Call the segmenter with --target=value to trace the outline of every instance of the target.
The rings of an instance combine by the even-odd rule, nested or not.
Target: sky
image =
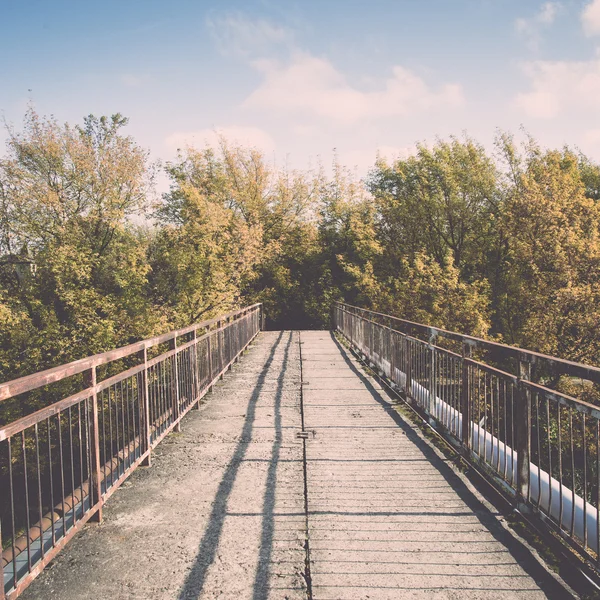
[[[180,146],[214,144],[217,131],[235,143],[255,146],[278,165],[304,169],[332,162],[334,156],[361,176],[372,166],[378,153],[389,159],[413,154],[416,144],[467,134],[491,149],[498,129],[520,134],[524,129],[546,147],[573,146],[600,163],[600,0],[567,0],[544,2],[533,0],[246,0],[242,1],[162,0],[77,0],[0,0],[0,116],[18,131],[30,102],[41,115],[53,115],[61,122],[80,123],[85,115],[122,113],[130,119],[127,131],[158,160],[173,161]],[[6,128],[1,128],[0,146],[7,141]]]

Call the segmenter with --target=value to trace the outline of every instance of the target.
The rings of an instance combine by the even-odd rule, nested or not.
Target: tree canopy
[[[273,167],[257,149],[241,147],[222,139],[218,147],[184,148],[165,168],[171,187],[158,201],[151,190],[156,167],[135,141],[124,133],[128,120],[121,115],[85,118],[80,126],[63,125],[28,110],[21,131],[9,130],[7,152],[0,162],[0,379],[5,380],[216,315],[251,302],[263,301],[271,328],[327,328],[332,300],[339,299],[412,320],[499,340],[579,361],[600,365],[600,166],[570,148],[544,150],[531,139],[519,147],[509,134],[499,134],[493,155],[470,137],[439,140],[430,146],[419,145],[413,157],[389,162],[378,158],[365,181],[358,180],[335,159],[333,168],[304,172]]]

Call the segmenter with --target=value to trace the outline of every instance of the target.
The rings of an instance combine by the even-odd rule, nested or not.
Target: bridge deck
[[[183,423],[183,432],[169,436],[156,452],[152,468],[139,470],[107,504],[103,524],[86,528],[24,593],[23,598],[214,598],[291,599],[307,598],[307,581],[315,599],[460,598],[522,598],[565,597],[565,593],[454,472],[393,409],[388,398],[328,332],[269,332],[260,335],[250,352],[203,403],[201,412],[193,411]],[[302,404],[307,441],[296,436],[302,428]]]

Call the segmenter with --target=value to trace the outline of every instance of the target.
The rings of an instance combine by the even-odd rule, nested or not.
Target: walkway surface
[[[169,598],[280,599],[503,598],[566,597],[524,547],[512,537],[455,472],[392,407],[390,400],[329,332],[263,332],[247,354],[204,401],[200,411],[192,411],[182,424],[182,433],[169,435],[156,451],[151,469],[139,469],[106,505],[104,523],[85,528],[21,597],[70,599],[97,598],[165,599]]]

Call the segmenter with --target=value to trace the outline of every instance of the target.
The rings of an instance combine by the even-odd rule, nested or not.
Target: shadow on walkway
[[[532,555],[529,549],[505,530],[495,517],[487,508],[468,488],[449,465],[429,446],[382,396],[386,391],[378,391],[364,374],[349,358],[349,351],[340,344],[334,334],[330,332],[332,338],[347,365],[360,379],[370,394],[383,408],[386,412],[407,437],[419,450],[427,460],[444,478],[471,512],[499,543],[503,545],[528,575],[534,579],[542,591],[550,598],[564,598],[565,590],[558,582],[554,580]],[[413,513],[401,513],[418,515],[422,514],[417,511]]]
[[[232,457],[228,464],[218,488],[207,527],[201,540],[195,562],[179,594],[179,600],[191,600],[199,597],[204,587],[209,567],[214,561],[227,513],[227,505],[235,483],[239,468],[244,458],[251,439],[257,406],[265,378],[270,370],[277,350],[282,342],[285,332],[282,331],[275,342],[259,377],[248,404],[244,423],[240,437]],[[293,334],[289,331],[282,366],[277,379],[274,410],[275,426],[275,437],[269,462],[263,505],[261,542],[259,560],[253,586],[253,600],[262,600],[267,598],[270,572],[270,562],[273,542],[275,507],[275,495],[277,468],[281,445],[281,401],[285,374],[289,358],[289,352],[293,339]]]

